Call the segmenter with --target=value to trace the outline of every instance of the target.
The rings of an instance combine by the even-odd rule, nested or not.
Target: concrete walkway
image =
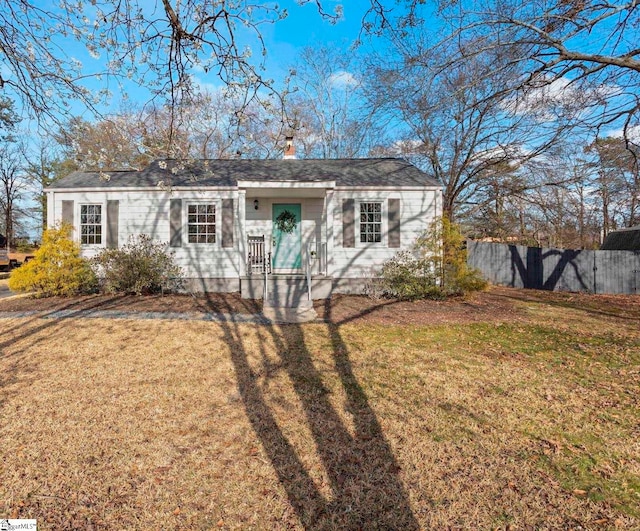
[[[14,295],[9,289],[8,286],[8,274],[6,274],[0,273],[0,299],[3,298],[10,297]]]
[[[77,318],[94,319],[120,319],[143,320],[175,320],[221,322],[240,323],[272,324],[276,322],[262,315],[211,313],[152,312],[127,311],[119,310],[67,310],[45,311],[32,310],[26,311],[4,312],[0,310],[0,319],[20,318],[63,319]]]
[[[150,312],[119,310],[96,310],[92,309],[82,310],[55,310],[51,311],[41,310],[11,311],[2,311],[2,304],[0,301],[0,319],[23,318],[60,319],[82,318],[87,319],[120,319],[143,320],[174,320],[261,324],[265,325],[312,322],[317,319],[317,314],[313,308],[302,310],[290,308],[264,308],[263,313],[257,314],[226,313],[178,312]],[[15,295],[9,292],[10,297],[20,297],[25,295]]]
[[[317,319],[317,314],[312,305],[305,304],[295,308],[265,305],[261,314],[195,313],[171,312],[147,312],[120,310],[69,310],[45,311],[39,310],[17,311],[10,312],[2,310],[2,302],[0,302],[0,319],[35,317],[46,319],[82,318],[105,319],[123,319],[188,320],[220,322],[269,324],[279,324],[312,322]],[[8,289],[8,279],[0,279],[0,299],[29,296],[27,294],[15,294]]]
[[[302,323],[315,321],[317,318],[317,314],[313,306],[291,307],[267,306],[263,306],[262,315],[271,322],[276,323]]]

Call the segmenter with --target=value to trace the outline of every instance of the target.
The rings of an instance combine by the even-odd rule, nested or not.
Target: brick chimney
[[[287,136],[286,139],[284,154],[284,159],[294,159],[296,158],[295,153],[295,148],[293,142],[293,136]]]

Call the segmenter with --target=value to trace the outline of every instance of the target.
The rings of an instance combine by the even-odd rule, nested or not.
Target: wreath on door
[[[291,234],[294,230],[296,226],[296,215],[287,210],[285,210],[279,214],[276,219],[276,226],[278,230],[284,233]]]

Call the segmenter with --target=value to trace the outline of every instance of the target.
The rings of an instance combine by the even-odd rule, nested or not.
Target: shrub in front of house
[[[386,296],[403,300],[432,299],[443,299],[449,296],[462,295],[467,293],[484,289],[487,284],[478,271],[468,268],[463,237],[458,227],[445,218],[433,223],[431,228],[419,238],[411,251],[401,251],[383,265],[380,274],[380,281],[383,291]]]
[[[487,283],[478,271],[469,267],[467,263],[467,252],[464,238],[458,225],[452,222],[445,216],[433,223],[429,230],[418,240],[417,245],[426,255],[430,256],[441,287],[446,295],[462,295],[470,292],[486,289]]]
[[[80,246],[71,239],[72,229],[71,225],[63,224],[44,231],[41,246],[35,253],[34,258],[13,271],[9,279],[9,287],[12,291],[23,292],[34,292],[35,296],[41,297],[60,296],[72,296],[95,291],[97,286],[97,280],[89,262],[80,256]]]
[[[157,293],[167,289],[182,278],[182,269],[175,264],[173,252],[168,251],[167,244],[153,240],[150,236],[142,234],[135,237],[130,237],[127,244],[118,249],[103,249],[92,261],[94,269],[100,281],[100,288],[107,293],[120,293],[140,295]]]
[[[436,278],[433,272],[431,261],[423,257],[418,257],[410,251],[400,251],[392,258],[383,264],[380,275],[382,288],[385,296],[404,300],[433,299],[440,299],[444,296],[436,282]]]

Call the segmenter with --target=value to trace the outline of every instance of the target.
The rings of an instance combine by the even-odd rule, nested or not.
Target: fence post
[[[597,269],[598,271],[597,264],[597,251],[593,251],[593,293],[596,294],[597,292]]]

